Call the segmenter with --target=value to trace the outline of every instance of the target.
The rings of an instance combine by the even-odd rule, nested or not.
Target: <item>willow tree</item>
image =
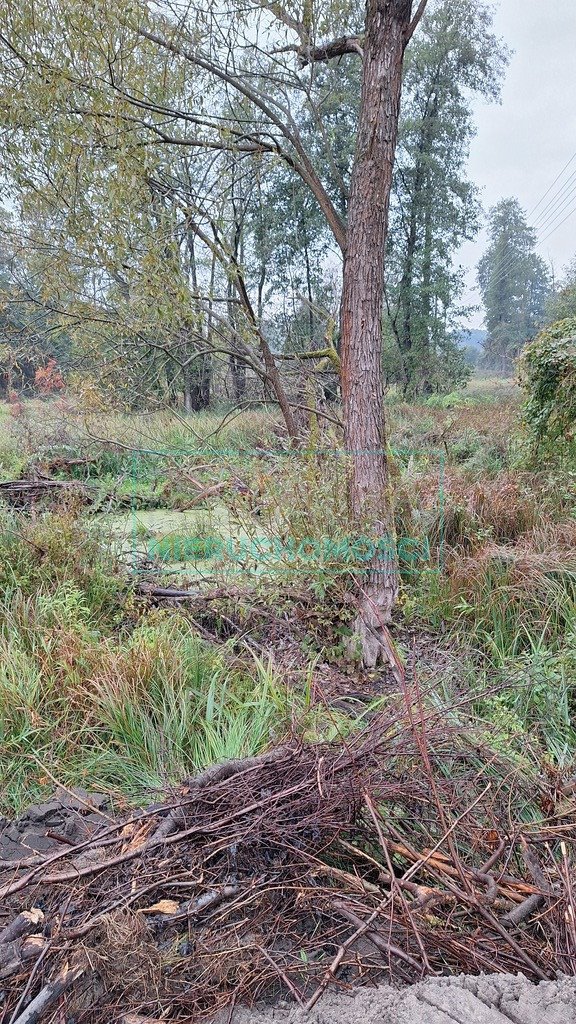
[[[235,153],[259,160],[282,161],[313,195],[342,259],[341,374],[346,449],[350,456],[349,503],[352,523],[371,537],[388,539],[388,557],[373,561],[359,583],[356,628],[365,664],[373,666],[386,649],[386,628],[398,592],[383,408],[382,319],[385,244],[398,124],[405,49],[426,9],[426,0],[367,0],[365,8],[338,0],[235,0],[225,7],[215,2],[182,7],[167,0],[147,4],[141,0],[126,5],[70,0],[4,0],[2,99],[12,137],[11,160],[24,204],[37,184],[27,182],[40,155],[56,181],[66,175],[74,183],[87,150],[96,164],[115,151],[120,165],[130,153],[132,172],[142,181],[154,176],[160,150],[167,165],[163,178],[166,195],[178,195],[181,183],[173,178],[177,153]],[[314,87],[319,63],[337,69],[340,60],[362,60],[361,96],[345,221],[343,195],[349,189],[340,178]],[[300,111],[306,110],[317,127],[316,145],[309,147],[298,127]],[[264,336],[259,337],[267,377],[280,389],[275,361]],[[251,305],[241,267],[232,268],[233,283],[247,310]],[[203,233],[208,249],[216,243],[217,223],[211,223],[212,236]],[[58,154],[63,141],[69,155],[66,167]],[[290,408],[282,407],[290,433]],[[78,200],[80,192],[68,189],[67,196]],[[241,118],[226,114],[241,107]]]

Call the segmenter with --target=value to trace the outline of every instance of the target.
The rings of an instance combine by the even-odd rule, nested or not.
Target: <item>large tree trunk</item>
[[[354,631],[366,666],[372,667],[387,654],[386,629],[399,589],[388,473],[383,402],[382,341],[382,311],[384,280],[384,255],[400,103],[403,57],[409,34],[412,0],[368,0],[367,7],[361,102],[355,159],[352,174],[343,282],[341,360],[346,450],[351,454],[350,509],[355,526],[374,540],[381,537],[388,548],[388,555],[373,558],[359,584],[358,613]]]

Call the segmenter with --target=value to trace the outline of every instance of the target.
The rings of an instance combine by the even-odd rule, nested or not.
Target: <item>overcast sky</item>
[[[472,144],[469,168],[470,177],[481,188],[483,207],[488,208],[503,197],[516,196],[527,213],[531,212],[576,151],[576,0],[497,0],[495,30],[513,50],[502,93],[501,106],[479,103],[475,105],[477,135]],[[538,245],[538,252],[553,263],[557,275],[576,253],[576,209],[574,214],[547,239]],[[483,231],[477,241],[464,246],[460,255],[461,264],[469,269],[466,302],[479,304],[475,281],[475,267],[486,245],[486,236]],[[566,181],[573,175],[562,201],[570,200],[558,221],[576,207],[576,190],[569,194],[576,185],[576,158],[534,215],[533,222]],[[470,326],[482,326],[482,311],[471,316]],[[552,229],[556,223],[551,220],[547,229]]]

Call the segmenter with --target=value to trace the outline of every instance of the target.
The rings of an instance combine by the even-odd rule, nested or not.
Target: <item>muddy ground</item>
[[[109,820],[105,810],[108,803],[106,796],[89,794],[80,787],[67,791],[59,787],[50,799],[29,807],[19,819],[13,820],[0,816],[0,861],[15,862],[26,859],[35,854],[48,855],[85,841],[94,830]]]
[[[384,986],[373,989],[358,989],[351,995],[332,991],[327,993],[311,1012],[284,1005],[259,1009],[236,1008],[230,1024],[345,1024],[576,1024],[576,978],[566,978],[534,985],[521,976],[499,975],[475,977],[465,976],[431,979],[402,990]]]

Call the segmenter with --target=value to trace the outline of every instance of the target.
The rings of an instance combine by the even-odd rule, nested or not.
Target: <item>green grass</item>
[[[74,622],[69,614],[51,626],[36,602],[6,616],[0,640],[0,786],[4,811],[17,812],[46,788],[53,789],[52,776],[66,784],[122,795],[130,801],[145,802],[153,790],[163,790],[215,762],[254,754],[295,731],[310,736],[331,736],[336,724],[311,707],[307,685],[289,689],[272,670],[246,656],[243,666],[234,667],[231,649],[216,648],[193,635],[185,619],[173,614],[146,619],[127,636],[110,637],[91,629],[81,602],[75,601]]]
[[[516,753],[530,748],[542,764],[573,765],[576,760],[576,527],[574,522],[532,531],[515,544],[495,546],[492,542],[468,555],[450,554],[446,573],[425,572],[407,588],[406,611],[417,621],[442,632],[451,648],[459,652],[458,693],[464,682],[471,696],[470,710],[493,731],[493,742]],[[432,680],[450,705],[452,682],[447,688],[441,679]]]
[[[162,790],[216,761],[254,754],[293,732],[310,737],[329,737],[348,724],[311,707],[309,678],[303,677],[300,686],[287,687],[270,665],[246,652],[241,660],[227,645],[216,647],[198,638],[186,617],[173,610],[146,613],[136,607],[110,552],[96,533],[69,515],[48,515],[38,520],[4,515],[0,539],[0,810],[14,814],[54,785],[53,779],[145,802],[153,790]]]
[[[97,455],[102,461],[101,472],[122,471],[133,452],[160,451],[200,452],[205,455],[216,454],[223,449],[242,451],[251,450],[258,446],[265,449],[278,447],[278,438],[274,432],[279,420],[275,411],[265,409],[231,410],[225,407],[187,416],[168,410],[133,412],[110,412],[106,407],[97,411],[86,410],[72,399],[47,401],[24,399],[21,414],[12,415],[8,404],[0,402],[0,421],[3,425],[0,443],[0,468],[18,452],[25,458],[84,454]]]
[[[53,785],[51,775],[68,784],[105,789],[135,802],[219,759],[254,753],[295,730],[303,737],[327,736],[350,726],[315,710],[310,700],[309,673],[289,689],[266,662],[200,641],[180,612],[146,613],[137,604],[114,556],[111,519],[92,526],[76,514],[56,512],[0,517],[0,787],[4,809],[15,811]],[[498,749],[521,758],[528,749],[535,763],[571,764],[575,755],[576,542],[574,470],[564,465],[531,469],[524,465],[518,394],[511,382],[477,379],[465,390],[441,402],[412,405],[397,401],[388,406],[392,447],[401,450],[391,462],[396,494],[396,532],[429,544],[430,561],[405,574],[402,608],[415,623],[441,631],[459,654],[457,679],[434,678],[436,696],[448,707],[465,686],[470,698],[469,709]],[[0,477],[16,476],[31,459],[89,454],[94,461],[70,473],[127,497],[135,487],[167,508],[198,511],[197,487],[186,475],[229,485],[201,504],[207,527],[196,531],[204,546],[195,556],[207,558],[212,548],[214,509],[222,507],[235,530],[248,540],[269,537],[280,545],[260,575],[244,572],[243,585],[254,588],[255,599],[290,617],[296,592],[308,592],[307,655],[343,664],[351,605],[346,599],[351,566],[327,557],[294,557],[289,547],[329,538],[336,543],[350,533],[346,503],[347,469],[344,459],[317,459],[306,449],[293,458],[276,434],[277,415],[263,410],[241,413],[222,425],[222,410],[184,418],[165,413],[84,413],[56,402],[25,402],[21,418],[0,410],[5,429],[0,440]],[[171,562],[177,544],[186,542],[185,526],[159,535],[142,529],[141,543],[156,537],[158,561]],[[273,449],[279,457],[252,454],[255,447]],[[441,498],[439,456],[445,463]],[[219,573],[217,558],[212,558],[209,571]],[[151,449],[135,460],[133,449]]]

